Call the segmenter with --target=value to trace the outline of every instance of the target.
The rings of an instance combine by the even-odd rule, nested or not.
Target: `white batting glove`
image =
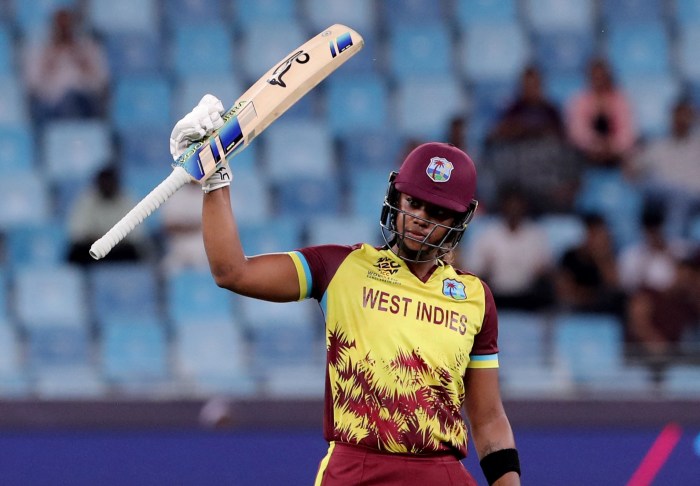
[[[193,143],[208,137],[215,130],[221,127],[224,123],[222,116],[225,111],[221,100],[210,94],[205,94],[196,107],[176,123],[171,133],[170,140],[170,150],[171,154],[175,160]]]

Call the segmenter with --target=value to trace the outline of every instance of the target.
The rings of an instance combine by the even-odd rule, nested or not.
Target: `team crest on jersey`
[[[432,157],[426,169],[426,172],[429,178],[435,182],[448,182],[451,176],[451,173],[454,168],[453,164],[446,159],[441,157]]]
[[[376,261],[375,267],[382,276],[388,277],[397,273],[400,267],[400,265],[389,257],[381,257]]]
[[[451,279],[443,279],[443,294],[456,300],[466,300],[467,297],[464,283],[457,280]]]

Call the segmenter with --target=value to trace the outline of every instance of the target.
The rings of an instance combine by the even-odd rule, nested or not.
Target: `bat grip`
[[[154,211],[165,201],[190,180],[188,173],[181,167],[176,167],[170,175],[147,195],[103,236],[93,243],[89,251],[92,258],[98,260],[104,257],[124,238],[139,224]]]

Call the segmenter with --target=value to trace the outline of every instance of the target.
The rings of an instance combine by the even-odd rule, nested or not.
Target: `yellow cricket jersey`
[[[463,273],[446,264],[439,263],[424,282],[411,272],[402,260],[389,250],[363,244],[354,246],[324,245],[289,253],[297,267],[302,299],[313,297],[319,301],[325,316],[327,355],[324,430],[326,440],[360,445],[387,452],[423,454],[451,452],[463,458],[466,454],[467,432],[461,413],[465,393],[463,379],[467,368],[498,368],[497,347],[497,318],[491,291],[477,276]]]

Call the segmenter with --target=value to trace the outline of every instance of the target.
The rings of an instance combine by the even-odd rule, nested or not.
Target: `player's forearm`
[[[480,423],[471,423],[472,436],[479,458],[483,458],[490,453],[503,449],[515,448],[515,442],[511,427],[506,415],[502,414],[486,422]]]
[[[204,195],[202,213],[202,229],[204,244],[212,275],[217,285],[236,291],[236,286],[242,275],[245,258],[230,203],[229,187],[226,187]]]

